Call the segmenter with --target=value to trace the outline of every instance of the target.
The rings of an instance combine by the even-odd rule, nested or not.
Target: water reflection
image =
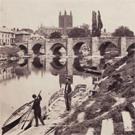
[[[80,72],[84,72],[84,69],[82,65],[81,67],[81,62],[79,57],[78,57],[74,59],[74,64],[73,65],[76,70]]]
[[[96,71],[97,70],[105,68],[104,66],[105,66],[106,61],[103,59],[98,60],[98,62],[97,63],[97,58],[95,59],[88,59],[77,57],[72,60],[69,60],[73,58],[67,58],[55,57],[49,60],[42,57],[37,57],[37,56],[32,59],[21,59],[17,62],[11,63],[5,62],[0,64],[0,79],[2,82],[3,78],[6,78],[7,76],[7,79],[11,77],[8,76],[15,76],[18,78],[22,77],[20,76],[25,76],[27,77],[32,74],[30,73],[37,72],[50,72],[51,74],[56,76],[57,75],[65,74],[74,75],[80,75],[81,72],[83,77],[83,73],[87,73],[87,72],[86,68],[91,69]]]
[[[52,67],[59,70],[60,69],[64,68],[65,67],[67,63],[66,58],[54,57],[51,63]]]
[[[18,61],[18,65],[22,67],[28,64],[28,59],[21,59]]]
[[[41,62],[39,57],[36,57],[34,58],[32,63],[34,67],[39,69],[43,68],[43,63]]]
[[[52,94],[64,86],[65,81],[64,79],[66,75],[67,75],[71,76],[72,80],[72,84],[73,90],[76,85],[80,84],[85,84],[88,86],[92,84],[92,78],[98,77],[96,76],[98,75],[88,72],[86,72],[85,67],[90,68],[94,65],[95,66],[101,63],[96,61],[97,60],[82,58],[76,57],[75,59],[71,58],[62,57],[64,58],[59,57],[51,58],[47,59],[42,56],[38,57],[36,55],[36,57],[29,59],[21,59],[17,62],[7,63],[9,62],[1,62],[0,65],[0,103],[2,107],[2,113],[7,115],[11,114],[11,110],[13,111],[21,105],[31,100],[31,95],[34,93],[38,93],[41,89],[42,91],[43,100],[42,104],[48,104],[48,101]],[[5,108],[9,108],[6,111]],[[5,103],[6,105],[8,107],[5,107]]]

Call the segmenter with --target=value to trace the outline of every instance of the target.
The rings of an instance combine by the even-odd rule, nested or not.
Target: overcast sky
[[[59,11],[65,12],[63,10],[67,10],[68,14],[71,10],[73,14],[73,22],[74,26],[78,26],[84,23],[88,23],[91,27],[91,20],[92,16],[91,14],[92,10],[100,10],[104,26],[107,30],[108,31],[112,31],[116,28],[121,25],[123,25],[127,26],[135,32],[135,0],[0,0],[0,21],[1,25],[5,25],[11,27],[18,27],[22,28],[23,27],[27,27],[35,29],[41,24],[45,25],[46,26],[58,26],[58,17]]]

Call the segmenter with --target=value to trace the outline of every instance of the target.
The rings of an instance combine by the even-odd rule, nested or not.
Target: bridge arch
[[[21,63],[19,60],[18,64],[21,68],[22,67],[28,64],[28,59],[23,59],[23,61]]]
[[[116,46],[113,42],[109,41],[105,41],[107,42],[103,42],[99,47],[100,54],[101,56],[105,56],[106,54],[111,56],[111,55],[115,56],[119,55],[119,50],[117,46],[117,44]]]
[[[40,50],[42,46],[42,44],[41,43],[37,43],[33,45],[32,49],[34,54],[40,54]]]
[[[135,52],[135,43],[132,43],[132,44],[128,46],[127,51],[129,53],[133,51]]]
[[[33,62],[32,63],[35,68],[39,69],[43,68],[43,64],[41,62],[39,57],[34,57]]]
[[[66,54],[66,48],[63,44],[59,43],[54,43],[56,44],[52,45],[53,46],[49,49],[52,51],[53,55],[60,56]]]
[[[59,61],[62,59],[60,57],[56,57],[52,59],[54,60],[51,62],[51,66],[55,69],[59,70],[64,68],[66,66],[67,62],[66,60],[63,62]]]
[[[28,52],[28,50],[26,46],[22,44],[20,46],[19,44],[20,51],[21,49],[24,53],[25,54],[29,53]]]
[[[80,48],[81,48],[84,43],[85,45],[85,42],[77,42],[73,47],[74,55],[79,55],[80,53]]]
[[[84,72],[84,70],[80,63],[80,58],[78,57],[74,59],[73,67],[78,71],[80,72]]]

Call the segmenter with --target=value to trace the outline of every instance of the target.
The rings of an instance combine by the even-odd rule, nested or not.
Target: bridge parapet
[[[45,40],[34,40],[30,42],[29,42],[33,47],[35,44],[39,44],[44,45],[45,44]]]
[[[135,36],[133,37],[126,37],[126,39],[131,40],[135,40]]]
[[[108,42],[110,42],[114,44],[115,46],[119,47],[120,43],[120,38],[118,37],[100,37],[99,40],[99,48],[103,43]]]
[[[92,38],[90,37],[79,37],[77,38],[71,38],[74,40],[80,40],[78,41],[83,40],[90,40]]]
[[[83,42],[86,43],[91,41],[92,40],[91,37],[81,37],[79,38],[70,38],[73,40],[73,44],[75,44],[79,42]]]
[[[112,40],[116,40],[117,38],[117,40],[121,37],[116,37],[113,36],[109,37],[99,37],[99,39],[101,39],[106,40],[104,39]]]
[[[19,47],[21,45],[27,46],[28,42],[17,42],[16,45],[17,46]]]
[[[51,43],[59,43],[66,42],[68,40],[66,39],[59,38],[57,39],[46,39],[46,42]]]

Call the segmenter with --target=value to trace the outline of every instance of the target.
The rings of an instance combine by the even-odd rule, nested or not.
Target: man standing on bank
[[[65,86],[64,95],[66,108],[67,111],[71,110],[71,98],[72,94],[71,96],[72,91],[71,84],[71,79],[70,78],[66,78],[66,82]]]
[[[37,128],[38,126],[38,119],[39,119],[43,126],[44,124],[45,126],[43,119],[41,115],[41,110],[40,103],[42,99],[41,94],[40,96],[40,92],[38,96],[37,97],[34,93],[32,96],[34,98],[34,102],[32,108],[34,110],[34,114],[36,125]]]

